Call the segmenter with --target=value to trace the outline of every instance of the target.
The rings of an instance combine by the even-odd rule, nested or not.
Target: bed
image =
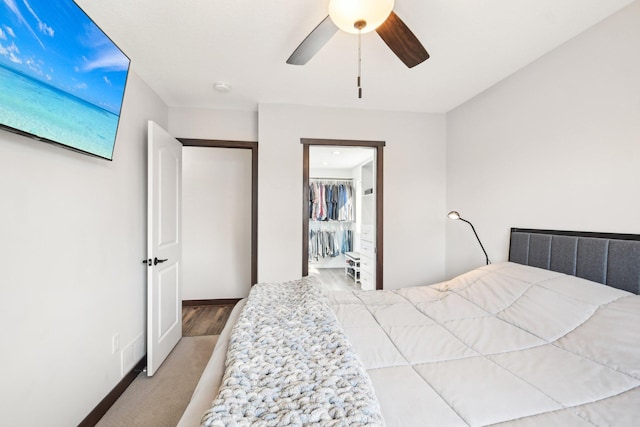
[[[515,229],[511,230],[509,261],[481,267],[440,284],[387,291],[336,291],[318,296],[316,283],[307,278],[288,283],[256,285],[248,299],[241,301],[234,309],[179,425],[184,426],[261,425],[511,426],[636,426],[640,424],[640,273],[640,236]],[[282,355],[296,354],[278,384],[273,382],[278,372],[268,367],[283,361]],[[296,340],[298,336],[307,336],[308,346]],[[273,303],[291,298],[291,305]],[[299,326],[312,328],[298,331]]]

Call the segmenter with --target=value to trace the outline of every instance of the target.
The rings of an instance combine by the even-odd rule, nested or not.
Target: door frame
[[[379,290],[383,289],[383,207],[383,152],[385,141],[346,140],[326,139],[301,138],[300,142],[303,146],[303,197],[302,210],[303,214],[302,249],[302,276],[308,276],[309,214],[309,146],[318,146],[357,147],[369,147],[376,150],[376,289]]]
[[[202,139],[176,138],[185,147],[201,147],[220,148],[247,149],[251,150],[251,282],[251,286],[257,283],[258,249],[258,143],[251,141],[236,141],[224,140]]]

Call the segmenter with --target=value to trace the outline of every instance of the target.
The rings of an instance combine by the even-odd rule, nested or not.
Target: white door
[[[182,145],[154,122],[149,121],[148,130],[148,201],[147,274],[147,375],[152,376],[175,346],[182,336],[181,269],[181,245],[182,239],[181,214]]]

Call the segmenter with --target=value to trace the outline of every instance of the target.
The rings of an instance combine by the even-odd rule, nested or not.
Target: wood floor
[[[187,337],[192,336],[215,335],[219,335],[224,327],[235,304],[221,304],[219,305],[208,305],[184,306],[182,312],[183,336]]]

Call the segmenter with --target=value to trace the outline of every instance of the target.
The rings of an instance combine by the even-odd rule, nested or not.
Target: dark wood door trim
[[[302,193],[303,199],[303,208],[302,257],[302,276],[308,276],[308,246],[309,224],[308,211],[309,189],[309,146],[316,146],[370,147],[376,149],[376,260],[376,289],[383,289],[383,194],[383,167],[384,163],[383,156],[385,141],[343,140],[300,138],[303,146],[303,189]]]
[[[257,282],[258,250],[258,143],[250,141],[209,140],[203,139],[176,138],[185,146],[221,148],[246,149],[251,150],[251,171],[252,176],[251,181],[251,268],[251,285],[258,283]]]
[[[303,228],[302,233],[302,250],[301,254],[302,270],[302,276],[304,277],[308,276],[309,242],[309,199],[310,195],[309,188],[309,144],[303,144],[303,176],[302,199],[302,224]]]

